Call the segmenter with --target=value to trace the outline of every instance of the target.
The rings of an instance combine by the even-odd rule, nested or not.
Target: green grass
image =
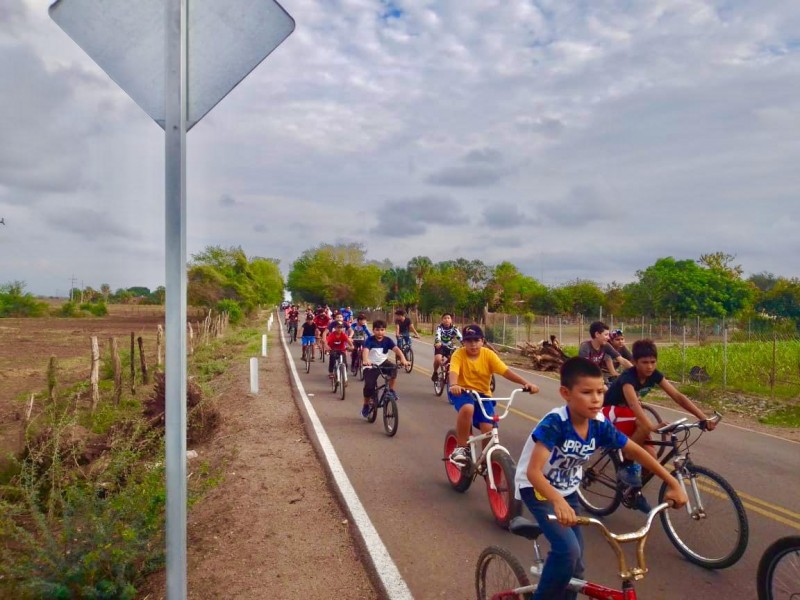
[[[764,424],[781,427],[795,428],[800,427],[800,405],[792,405],[783,407],[761,418],[760,421]]]
[[[689,371],[694,366],[704,367],[711,380],[702,385],[707,391],[723,388],[728,391],[769,398],[773,395],[777,399],[792,399],[800,397],[800,340],[779,341],[775,345],[774,386],[772,385],[773,361],[773,343],[756,341],[729,343],[727,347],[727,374],[724,359],[724,346],[720,343],[686,346],[684,359],[681,344],[659,344],[658,369],[671,380],[690,384]],[[568,346],[563,349],[570,356],[577,355],[577,347]]]

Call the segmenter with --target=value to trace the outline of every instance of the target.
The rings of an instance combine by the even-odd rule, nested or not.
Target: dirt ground
[[[273,328],[268,359],[260,359],[259,394],[249,394],[249,372],[244,360],[213,381],[223,424],[211,442],[195,449],[199,456],[189,462],[189,472],[206,463],[223,474],[222,482],[191,510],[188,519],[188,578],[189,598],[284,599],[321,599],[326,598],[371,599],[379,597],[362,562],[359,548],[350,534],[350,523],[328,486],[325,473],[306,434],[300,413],[295,403],[283,352]],[[164,599],[165,573],[159,573],[150,578],[140,597],[147,600]]]

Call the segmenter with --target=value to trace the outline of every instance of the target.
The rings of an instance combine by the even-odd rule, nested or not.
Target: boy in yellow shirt
[[[449,457],[451,463],[461,468],[469,465],[470,457],[467,441],[473,427],[479,428],[482,433],[491,432],[493,422],[485,416],[469,390],[477,391],[481,397],[491,397],[490,385],[492,374],[496,374],[522,386],[524,390],[532,394],[538,392],[539,388],[508,368],[496,353],[484,346],[484,334],[478,325],[472,324],[463,329],[463,346],[452,354],[450,362],[448,397],[458,413],[456,424],[456,429],[458,445]],[[483,405],[489,417],[494,414],[494,401]]]

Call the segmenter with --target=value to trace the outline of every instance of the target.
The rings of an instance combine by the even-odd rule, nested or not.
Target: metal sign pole
[[[165,67],[165,211],[166,285],[165,425],[166,447],[166,542],[167,598],[173,600],[187,598],[186,538],[187,493],[186,474],[186,391],[187,353],[186,330],[187,312],[186,241],[186,168],[185,155],[187,104],[186,98],[187,88],[187,0],[166,0],[165,5]]]

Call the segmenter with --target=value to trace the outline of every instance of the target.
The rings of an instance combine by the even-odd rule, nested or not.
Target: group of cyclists
[[[657,462],[652,448],[643,443],[664,423],[653,424],[641,408],[641,398],[658,386],[680,407],[707,423],[707,430],[714,430],[714,423],[656,369],[657,347],[651,340],[638,340],[628,351],[622,330],[612,331],[600,320],[590,325],[590,339],[579,346],[579,356],[568,359],[561,368],[559,393],[566,404],[547,413],[529,435],[517,463],[514,494],[527,505],[551,546],[533,599],[575,597],[566,591],[571,577],[580,577],[584,569],[583,542],[577,523],[578,489],[582,475],[582,466],[599,447],[619,448],[626,459],[618,474],[621,487],[636,497],[635,507],[644,512],[652,510],[641,492],[643,466],[668,484],[665,499],[677,508],[689,501],[679,482]],[[467,441],[473,427],[484,432],[492,428],[493,403],[484,403],[486,413],[475,406],[474,392],[485,398],[491,398],[491,378],[496,375],[506,378],[533,395],[540,389],[508,367],[489,344],[478,324],[467,325],[462,331],[454,323],[452,313],[444,313],[434,335],[433,381],[441,368],[447,368],[448,397],[457,412],[456,425],[458,444],[447,460],[462,470],[471,467]],[[350,306],[334,312],[324,304],[313,310],[307,308],[302,338],[304,346],[319,344],[331,351],[330,374],[336,353],[352,352],[352,360],[362,358],[364,367],[374,366],[388,373],[393,390],[397,366],[387,358],[393,353],[402,365],[406,359],[397,344],[387,336],[387,322],[376,319],[370,332],[365,314],[358,314],[354,320]],[[408,344],[419,335],[403,309],[393,315],[397,343]],[[360,414],[367,418],[370,398],[378,375],[377,368],[372,376],[365,373],[364,402]],[[299,316],[298,308],[287,307],[287,323]],[[550,521],[547,515],[555,515],[557,522]]]

